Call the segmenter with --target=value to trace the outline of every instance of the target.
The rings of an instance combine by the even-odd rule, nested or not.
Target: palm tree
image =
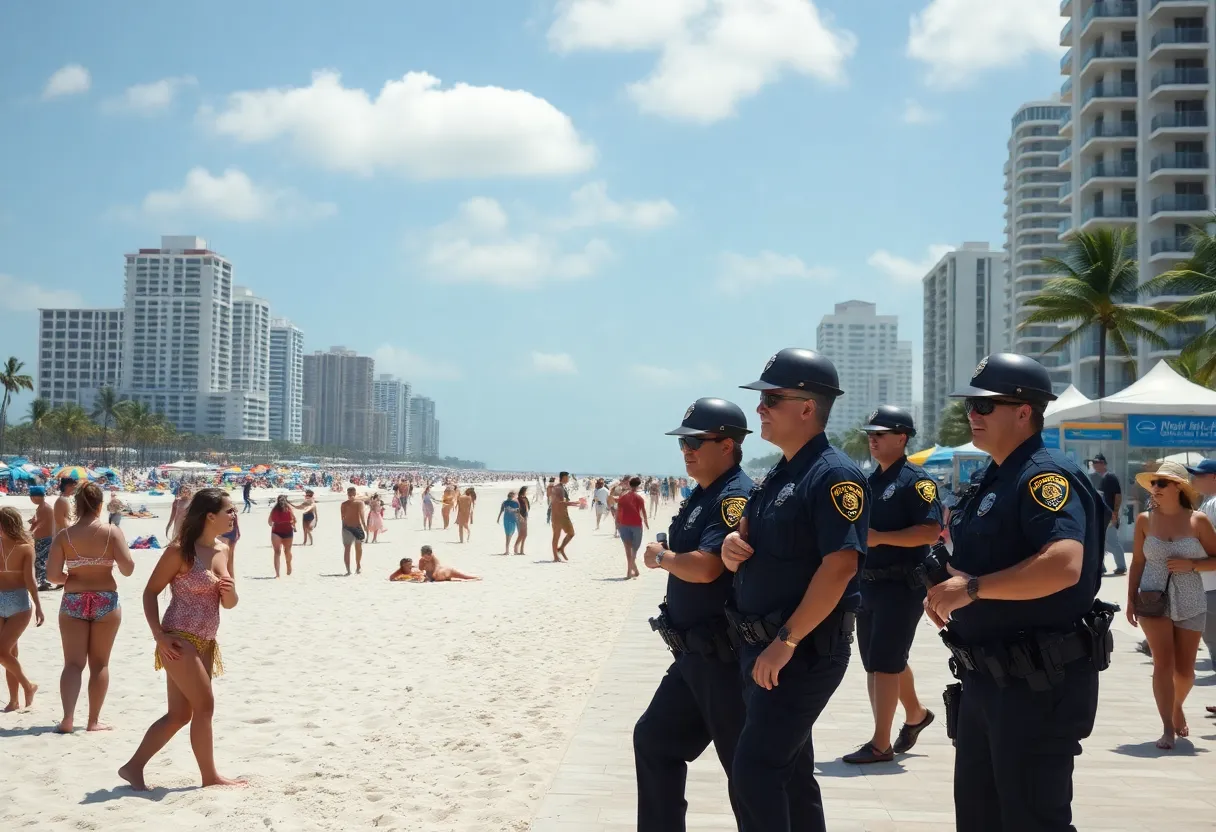
[[[1208,226],[1216,222],[1216,212],[1201,225],[1196,223],[1186,240],[1193,252],[1192,256],[1144,285],[1143,291],[1153,295],[1160,294],[1187,296],[1187,299],[1172,306],[1171,311],[1180,316],[1205,318],[1216,314],[1216,236],[1208,231]],[[1183,351],[1184,365],[1195,370],[1195,377],[1187,376],[1191,380],[1206,386],[1216,377],[1216,327],[1212,327],[1187,344]]]
[[[108,465],[108,432],[111,422],[116,421],[117,415],[116,410],[122,400],[112,387],[106,386],[99,390],[94,401],[91,416],[94,420],[101,419],[102,436],[103,464]]]
[[[836,446],[851,459],[862,462],[870,458],[868,438],[865,432],[861,430],[860,425],[835,438],[840,443]]]
[[[50,404],[46,399],[37,398],[30,403],[27,424],[36,438],[40,457],[44,451],[43,434],[49,424],[48,419],[52,409]]]
[[[937,444],[946,447],[956,447],[969,443],[972,438],[970,423],[962,400],[952,400],[942,411],[939,418],[938,435]]]
[[[20,373],[25,364],[14,357],[9,357],[0,372],[0,384],[4,391],[2,401],[0,401],[0,454],[4,448],[4,434],[6,425],[7,410],[13,395],[23,390],[33,391],[33,381],[30,375]]]
[[[1069,324],[1070,331],[1042,352],[1049,353],[1082,339],[1096,329],[1098,344],[1098,398],[1106,396],[1106,362],[1108,337],[1117,354],[1131,357],[1136,339],[1142,339],[1154,347],[1167,348],[1169,343],[1158,330],[1193,320],[1159,308],[1126,302],[1146,293],[1145,287],[1138,286],[1138,264],[1134,257],[1135,237],[1131,229],[1099,228],[1092,232],[1079,232],[1070,240],[1063,258],[1043,258],[1047,268],[1059,276],[1047,282],[1040,294],[1026,301],[1026,305],[1035,308],[1019,326],[1019,330],[1038,324]]]
[[[95,427],[83,407],[75,403],[68,403],[62,405],[51,412],[51,417],[54,427],[63,439],[64,449],[78,454],[84,442],[92,433]]]

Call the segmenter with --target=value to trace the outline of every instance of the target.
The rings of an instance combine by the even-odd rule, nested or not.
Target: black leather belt
[[[1092,657],[1095,645],[1090,634],[1076,631],[1067,633],[1040,631],[1023,634],[1010,642],[970,645],[960,642],[948,629],[941,632],[943,641],[952,654],[951,669],[956,678],[962,678],[960,669],[987,675],[993,678],[1000,687],[1006,687],[1010,679],[1026,681],[1031,689],[1037,691],[1049,690],[1063,680],[1065,666]]]

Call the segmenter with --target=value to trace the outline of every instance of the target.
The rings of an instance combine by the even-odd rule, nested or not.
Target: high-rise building
[[[279,318],[271,320],[269,335],[269,436],[273,440],[299,443],[302,439],[303,376],[304,342],[302,331],[287,319]]]
[[[303,441],[308,444],[357,450],[372,450],[374,446],[372,407],[373,392],[374,360],[341,347],[332,347],[329,352],[318,351],[303,358],[303,404],[302,425]]]
[[[947,253],[923,279],[924,301],[924,433],[929,440],[936,437],[940,415],[952,391],[969,383],[975,368],[984,357],[1003,348],[1005,308],[1006,259],[1000,252],[992,250],[987,242],[967,242],[959,249]]]
[[[1060,154],[1069,148],[1068,140],[1060,136],[1060,121],[1070,109],[1058,101],[1031,101],[1018,109],[1012,120],[1012,130],[1008,145],[1009,157],[1005,165],[1005,247],[1010,263],[1007,306],[1006,341],[1013,351],[1035,357],[1048,368],[1056,393],[1062,392],[1071,381],[1070,355],[1067,349],[1046,353],[1046,349],[1058,341],[1067,330],[1056,324],[1042,324],[1019,328],[1031,310],[1024,302],[1040,293],[1050,276],[1043,258],[1062,256],[1065,247],[1059,238],[1059,224],[1068,218],[1069,211],[1060,205],[1060,191],[1068,187],[1069,174],[1059,171]]]
[[[269,302],[256,296],[251,289],[235,285],[233,289],[232,310],[233,350],[231,389],[265,393],[269,391],[270,334],[271,319]]]
[[[407,455],[413,459],[438,456],[438,422],[435,417],[435,402],[428,397],[412,396],[409,401],[410,425],[411,425],[410,442]]]
[[[93,404],[93,391],[103,387],[120,388],[124,313],[122,309],[39,309],[39,347],[36,383],[37,395],[54,407],[71,403],[79,404],[91,412]]]
[[[409,445],[409,403],[412,391],[410,383],[396,378],[388,374],[381,374],[373,384],[373,410],[386,414],[387,426],[386,452],[402,456],[406,455]]]
[[[1061,156],[1059,169],[1070,177],[1061,194],[1061,206],[1071,214],[1059,225],[1062,235],[1103,226],[1123,226],[1136,230],[1141,282],[1149,281],[1189,256],[1187,236],[1193,224],[1202,224],[1210,212],[1216,185],[1213,164],[1214,42],[1213,0],[1063,0],[1060,13],[1068,19],[1061,32],[1060,45],[1069,47],[1061,62],[1061,100],[1068,107],[1060,122],[1060,134],[1071,142]],[[1097,336],[1084,339],[1072,351],[1073,381],[1084,394],[1097,394]],[[1168,349],[1158,349],[1142,341],[1133,347],[1141,373],[1159,359],[1173,354],[1207,326],[1203,321],[1166,333]],[[1108,353],[1106,393],[1114,392],[1135,381],[1130,362]],[[1181,299],[1159,296],[1140,300],[1164,305]]]
[[[823,316],[817,328],[817,350],[832,360],[836,367],[844,395],[837,400],[832,409],[831,422],[835,430],[849,430],[861,425],[878,404],[890,404],[910,409],[912,403],[911,386],[911,344],[898,341],[898,316],[879,316],[873,303],[854,300],[836,304],[834,314]]]

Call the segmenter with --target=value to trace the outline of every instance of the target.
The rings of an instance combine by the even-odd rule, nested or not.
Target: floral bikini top
[[[81,557],[70,540],[70,528],[63,531],[65,548],[70,548],[74,557],[65,559],[64,568],[66,573],[82,567],[103,566],[111,566],[115,563],[113,557],[107,555],[110,537],[107,533],[106,544],[100,557]]]

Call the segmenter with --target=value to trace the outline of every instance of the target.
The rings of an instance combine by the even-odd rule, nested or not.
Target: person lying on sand
[[[423,546],[419,560],[419,567],[425,576],[425,580],[429,582],[470,581],[477,581],[482,579],[478,576],[466,574],[451,567],[442,566],[434,555],[430,546]]]
[[[412,558],[402,558],[398,569],[391,573],[388,579],[395,582],[412,581],[421,581],[425,580],[424,574],[418,569],[414,567]]]

